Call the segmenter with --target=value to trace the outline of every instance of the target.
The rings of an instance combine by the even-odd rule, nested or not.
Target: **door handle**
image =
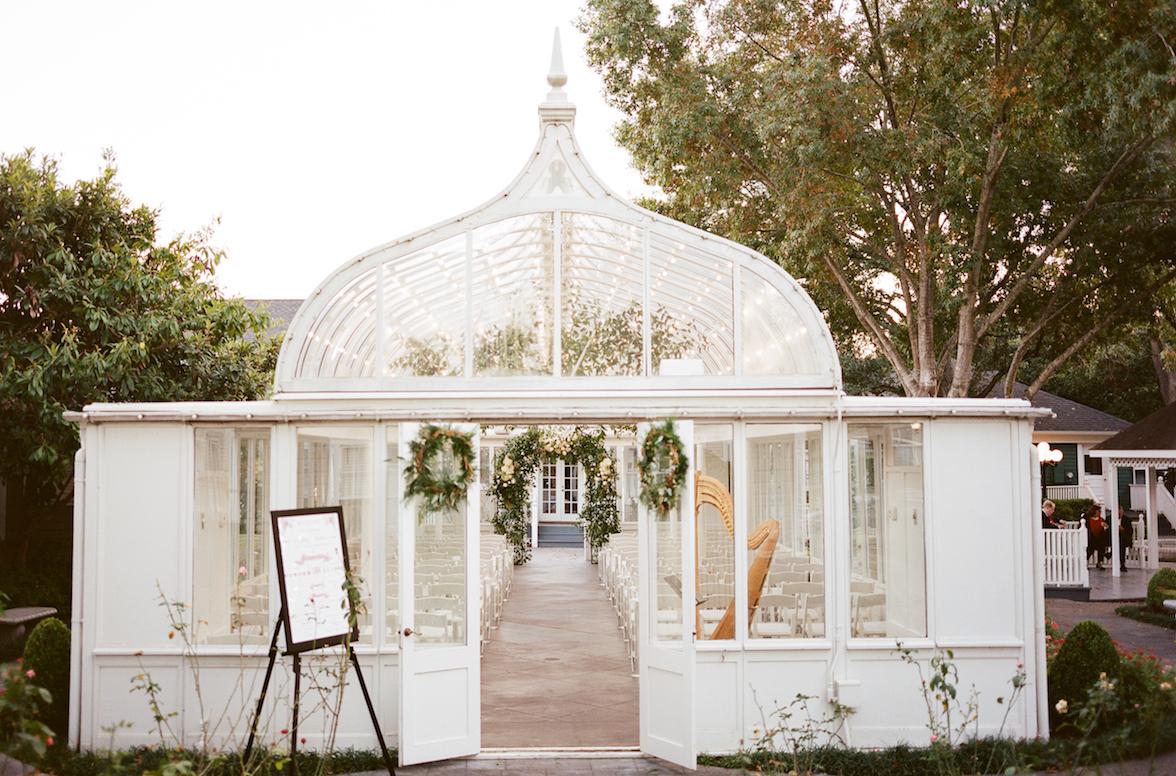
[[[405,637],[411,637],[414,633],[411,627],[407,627],[403,629],[402,634]]]

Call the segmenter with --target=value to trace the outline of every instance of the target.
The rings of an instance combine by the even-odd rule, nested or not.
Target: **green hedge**
[[[1150,610],[1159,613],[1169,611],[1164,608],[1163,603],[1164,599],[1176,598],[1176,569],[1170,568],[1161,568],[1150,578],[1147,588],[1147,605]]]
[[[1048,669],[1047,679],[1051,721],[1051,729],[1056,730],[1063,717],[1055,710],[1059,700],[1066,700],[1071,710],[1068,715],[1071,719],[1077,709],[1086,698],[1089,689],[1103,672],[1112,677],[1118,676],[1120,659],[1110,635],[1103,627],[1092,621],[1087,620],[1079,623],[1067,634],[1061,647]]]
[[[1090,499],[1062,499],[1054,501],[1056,507],[1053,517],[1058,520],[1076,521],[1082,518],[1087,510],[1095,503]]]
[[[35,671],[34,682],[51,694],[51,706],[44,715],[44,722],[59,736],[64,736],[68,730],[71,631],[60,619],[47,618],[36,625],[26,640],[23,659],[24,668]]]

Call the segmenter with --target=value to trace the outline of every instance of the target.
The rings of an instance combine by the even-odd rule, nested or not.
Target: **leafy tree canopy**
[[[102,401],[239,400],[262,397],[270,385],[278,341],[265,336],[265,317],[253,314],[240,300],[224,298],[212,280],[221,253],[210,245],[207,231],[159,243],[156,211],[130,203],[119,187],[111,160],[95,179],[67,185],[59,179],[55,161],[26,154],[0,157],[0,418],[0,477],[7,482],[10,503],[34,511],[67,499],[78,438],[76,425],[64,421],[63,412]]]
[[[993,386],[1011,388],[1024,362],[1036,367],[1031,392],[1109,329],[1150,315],[1149,297],[1169,283],[1176,268],[1175,192],[1176,10],[1170,1],[864,0],[832,4],[826,0],[679,0],[664,18],[651,0],[589,0],[582,18],[590,61],[603,76],[608,99],[626,116],[616,132],[645,176],[666,193],[661,211],[758,248],[802,280],[826,314],[843,353],[888,361],[903,391],[911,395],[986,395]]]

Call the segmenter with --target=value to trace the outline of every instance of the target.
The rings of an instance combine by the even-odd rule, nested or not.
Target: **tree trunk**
[[[1150,340],[1150,352],[1152,364],[1156,375],[1163,403],[1168,405],[1176,401],[1176,370],[1170,369],[1165,366],[1163,357],[1164,347],[1162,342],[1153,336]]]

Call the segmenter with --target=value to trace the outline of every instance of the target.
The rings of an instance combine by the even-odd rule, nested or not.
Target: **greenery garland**
[[[578,427],[568,437],[535,428],[531,428],[509,440],[497,457],[492,487],[497,506],[492,522],[497,533],[504,535],[513,547],[515,564],[527,563],[532,554],[528,541],[531,501],[531,489],[535,472],[543,458],[557,457],[572,465],[583,465],[585,472],[585,498],[579,514],[586,538],[592,550],[598,550],[612,534],[620,531],[620,520],[617,505],[617,470],[615,457],[604,444],[605,436],[603,429],[590,432]]]
[[[475,473],[474,462],[473,434],[446,426],[427,424],[422,426],[417,438],[410,443],[410,460],[405,471],[405,498],[420,498],[421,515],[457,509],[466,498],[468,487],[474,480]]]
[[[689,461],[681,440],[677,434],[672,420],[667,420],[664,424],[651,426],[642,444],[640,457],[638,461],[641,488],[640,497],[643,504],[656,511],[660,517],[664,517],[672,510],[679,506],[683,488],[686,484]]]

